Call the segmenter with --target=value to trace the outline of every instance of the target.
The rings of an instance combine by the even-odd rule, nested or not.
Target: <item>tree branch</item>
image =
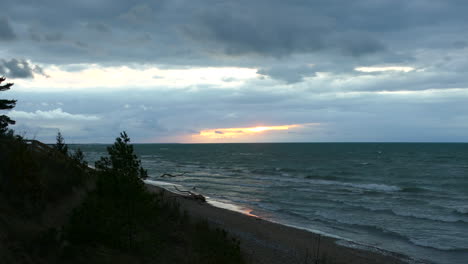
[[[165,173],[160,176],[161,177],[175,177],[182,176],[186,174],[186,172],[184,172],[180,174],[173,174]]]
[[[192,199],[197,200],[201,202],[206,202],[206,198],[202,195],[200,194],[196,194],[189,191],[186,191],[178,189],[176,186],[172,186],[179,192],[184,193],[188,193],[189,195],[189,197],[194,198]]]

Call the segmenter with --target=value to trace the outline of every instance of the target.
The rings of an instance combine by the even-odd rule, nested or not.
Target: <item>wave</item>
[[[250,176],[252,177],[248,177],[248,179],[253,180],[258,180],[268,184],[278,185],[278,183],[300,184],[303,184],[308,182],[309,181],[302,179],[304,178],[285,177],[281,177],[275,176],[277,177],[266,176],[268,177],[262,176]],[[288,185],[284,185],[284,187],[288,187],[286,188],[292,187]]]
[[[231,172],[236,173],[246,173],[249,172],[245,169],[237,168],[231,168],[233,169],[228,168],[224,168],[222,169],[227,169]]]
[[[230,155],[235,156],[263,156],[264,154],[260,152],[240,152],[238,153],[233,153]]]
[[[342,186],[354,188],[363,190],[372,191],[394,192],[397,192],[403,190],[400,187],[391,185],[372,183],[367,184],[359,183],[352,183],[336,181],[324,180],[313,180],[311,181],[315,184],[322,185],[329,185]]]
[[[299,172],[303,171],[301,169],[289,168],[275,168],[276,171],[285,172]]]
[[[314,174],[311,174],[306,176],[303,178],[308,179],[315,179],[332,180],[336,180],[339,178],[335,176],[318,175]]]
[[[429,241],[421,240],[410,238],[409,241],[410,242],[415,245],[423,247],[430,248],[442,251],[461,251],[465,252],[468,248],[464,248],[456,247],[441,245],[437,245],[430,242]]]
[[[295,212],[287,209],[282,209],[284,208],[275,210],[275,212],[280,213],[286,214],[292,216],[305,220],[311,220],[306,216],[305,216],[300,213]]]
[[[377,191],[381,191],[392,192],[401,191],[401,188],[397,186],[388,185],[382,184],[347,184],[347,186],[349,186],[363,189]]]
[[[395,231],[389,230],[381,226],[369,224],[357,223],[353,222],[349,222],[343,219],[339,218],[331,217],[325,214],[319,212],[315,214],[317,215],[333,222],[345,225],[352,227],[355,227],[371,231],[385,235],[401,239],[407,241],[409,241],[409,237],[403,234],[399,233]]]
[[[267,169],[254,169],[249,172],[251,173],[261,175],[271,175],[272,173],[272,171]]]
[[[460,214],[468,214],[468,205],[464,206],[461,206],[454,208],[454,212]]]
[[[352,223],[339,219],[331,218],[323,215],[319,215],[329,220],[333,221],[337,223],[342,224],[353,227],[355,227],[379,233],[384,235],[389,236],[403,240],[413,244],[413,245],[425,247],[443,251],[463,251],[468,249],[454,246],[435,244],[430,241],[413,238],[405,234],[395,231],[389,230],[381,226],[374,225],[370,225],[358,223]]]
[[[409,217],[419,219],[435,221],[439,222],[450,223],[454,223],[458,222],[463,223],[468,223],[468,222],[462,219],[456,218],[458,217],[445,216],[441,216],[424,214],[412,213],[413,212],[398,211],[392,208],[391,212],[396,215],[399,216]]]
[[[338,200],[332,200],[338,202],[351,207],[366,211],[388,214],[405,217],[433,221],[447,223],[468,223],[468,219],[461,219],[460,217],[452,216],[439,215],[435,215],[433,211],[427,214],[421,213],[417,213],[395,209],[387,208],[376,208],[363,205],[357,205],[346,201]]]
[[[431,190],[421,187],[404,187],[406,188],[402,188],[403,193],[404,192],[415,193],[420,193],[429,191]]]

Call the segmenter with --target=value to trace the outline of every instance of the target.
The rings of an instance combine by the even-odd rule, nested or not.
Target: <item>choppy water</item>
[[[136,150],[153,179],[181,185],[188,189],[194,188],[214,201],[235,205],[263,218],[335,236],[384,249],[405,254],[418,259],[429,259],[437,263],[468,264],[468,144],[326,143],[298,143],[294,144],[151,144],[135,145]],[[93,161],[105,153],[105,145],[80,145],[89,161]],[[178,173],[187,172],[184,176],[172,178],[159,178],[162,173]]]

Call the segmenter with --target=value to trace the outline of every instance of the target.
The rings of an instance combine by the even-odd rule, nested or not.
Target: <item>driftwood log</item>
[[[185,193],[189,194],[188,198],[189,196],[190,198],[200,202],[204,203],[206,202],[206,198],[203,195],[194,193],[193,192],[181,190],[179,189],[175,186],[174,187],[178,192]]]
[[[184,172],[180,174],[175,174],[165,173],[160,176],[161,177],[175,177],[182,176],[186,174],[186,172]]]

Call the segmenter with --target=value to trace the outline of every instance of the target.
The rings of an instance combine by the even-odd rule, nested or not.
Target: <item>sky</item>
[[[121,131],[126,131],[135,143],[294,142],[468,142],[468,5],[465,0],[232,0],[140,0],[136,1],[110,0],[1,0],[0,25],[0,74],[15,84],[11,90],[0,94],[1,98],[18,99],[17,106],[6,114],[18,122],[13,128],[19,135],[52,143],[58,131],[62,132],[67,143],[111,143]]]

